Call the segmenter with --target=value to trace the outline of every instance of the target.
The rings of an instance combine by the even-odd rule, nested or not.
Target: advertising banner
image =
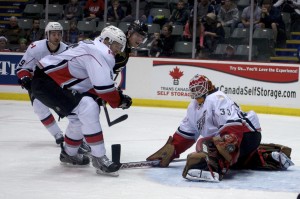
[[[152,64],[153,66],[152,79],[156,81],[151,81],[153,88],[152,93],[157,99],[178,100],[190,100],[188,87],[190,79],[195,75],[199,74],[207,76],[217,88],[227,94],[232,98],[240,103],[256,105],[263,105],[282,106],[283,103],[288,107],[299,107],[299,95],[296,94],[300,92],[299,73],[299,67],[294,65],[255,63],[223,62],[197,61],[193,62],[188,61],[175,61],[153,60]]]
[[[15,73],[15,68],[16,70],[17,65],[21,59],[23,55],[22,53],[1,53],[0,56],[0,85],[16,85],[18,84],[17,77]]]

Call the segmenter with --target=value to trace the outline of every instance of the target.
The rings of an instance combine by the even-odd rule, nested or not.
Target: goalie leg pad
[[[186,178],[188,171],[193,168],[195,169],[202,170],[208,170],[207,164],[205,158],[206,158],[206,154],[202,152],[193,152],[188,155],[187,158],[186,164],[182,174],[183,177]]]
[[[191,181],[203,181],[216,182],[220,182],[220,177],[218,173],[214,172],[213,171],[213,176],[212,173],[210,171],[206,171],[197,169],[190,169],[187,174],[185,178]]]
[[[175,158],[175,147],[172,143],[173,138],[170,136],[167,142],[163,147],[153,154],[146,159],[147,161],[156,160],[161,160],[160,162],[160,166],[163,167],[167,167],[171,161]]]
[[[286,146],[278,144],[274,144],[272,143],[270,144],[260,144],[258,148],[247,160],[240,169],[245,169],[268,170],[286,170],[289,166],[293,166],[295,164],[291,161],[290,157],[292,149]]]
[[[273,159],[277,161],[280,165],[280,167],[284,170],[289,169],[287,168],[294,165],[294,163],[282,152],[275,152],[277,151],[273,152],[272,151],[271,155]]]

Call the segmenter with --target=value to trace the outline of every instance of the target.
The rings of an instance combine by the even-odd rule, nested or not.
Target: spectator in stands
[[[195,28],[199,29],[199,33],[204,32],[203,27],[201,24],[203,19],[205,18],[208,13],[214,13],[215,15],[215,9],[214,7],[209,0],[200,0],[200,1],[197,5],[197,27]],[[188,22],[189,22],[188,26],[190,31],[190,33],[192,33],[193,27],[193,18],[194,12],[192,8],[190,18]],[[203,34],[200,34],[200,48],[202,48],[204,44],[203,43],[204,41]]]
[[[8,52],[12,51],[8,48],[7,47],[8,41],[6,37],[2,36],[0,36],[0,52]]]
[[[18,25],[18,21],[17,17],[13,16],[11,18],[10,16],[8,27],[4,29],[0,32],[0,35],[2,35],[6,37],[8,40],[10,42],[8,43],[13,45],[18,44],[19,38],[21,31],[21,30]]]
[[[203,34],[204,40],[204,47],[208,49],[209,53],[212,53],[215,49],[217,45],[218,44],[224,42],[225,32],[222,25],[217,19],[216,15],[213,13],[208,13],[206,16],[206,18],[202,20],[202,26],[204,31],[199,34]]]
[[[102,0],[88,0],[84,8],[84,16],[85,16],[84,20],[91,21],[91,20],[96,21],[98,21],[103,19],[104,7],[104,1]]]
[[[192,39],[192,29],[193,19],[190,17],[187,21],[185,25],[184,24],[183,38],[182,36],[183,40],[187,41],[191,41]]]
[[[32,28],[25,33],[25,37],[27,40],[29,44],[35,41],[41,40],[44,39],[44,30],[40,29],[40,20],[38,19],[33,19],[33,21]]]
[[[132,22],[136,20],[136,4],[137,6],[136,0],[128,0],[127,4],[126,5],[127,8],[125,16],[121,21],[126,22]],[[145,1],[139,1],[139,13],[138,18],[140,22],[146,23],[147,21],[147,15],[145,11],[147,4],[147,2]]]
[[[209,0],[200,0],[200,1],[197,6],[197,16],[198,22],[201,22],[202,18],[203,18],[209,13],[215,13],[215,11],[214,7],[210,2]],[[191,12],[193,16],[193,8],[191,11]]]
[[[68,0],[49,0],[49,4],[59,4],[63,5],[68,3]],[[44,0],[35,0],[34,4],[35,3],[42,4],[45,4],[46,1]]]
[[[162,32],[161,36],[163,44],[161,56],[164,57],[169,57],[173,55],[174,51],[174,47],[176,40],[176,38],[172,35],[173,27],[171,25],[167,24],[165,24],[162,28]]]
[[[20,38],[19,41],[19,46],[16,50],[16,52],[26,52],[28,46],[27,45],[27,39],[23,38]]]
[[[171,15],[169,19],[169,24],[172,25],[185,25],[189,17],[189,12],[186,8],[184,0],[179,0],[177,4],[177,7],[173,10]]]
[[[124,9],[123,11],[121,4],[120,6],[119,0],[112,0],[112,6],[108,8],[107,16],[107,20],[113,22],[118,22],[122,20],[125,16],[125,14]]]
[[[82,20],[83,10],[79,3],[78,4],[78,0],[70,0],[70,2],[65,6],[64,15],[65,16],[65,20],[75,20],[77,21]]]
[[[223,5],[221,7],[219,12],[217,16],[218,21],[220,21],[223,27],[230,27],[231,32],[233,32],[234,28],[236,27],[239,20],[239,12],[237,7],[235,3],[231,0],[225,0]]]
[[[243,9],[241,17],[241,23],[238,24],[238,27],[241,28],[249,28],[250,26],[250,21],[251,7],[250,5]],[[260,28],[259,22],[260,22],[261,13],[261,9],[257,4],[257,0],[254,0],[253,14],[254,28]],[[250,4],[251,2],[251,0],[250,0]]]
[[[234,60],[235,52],[235,47],[229,44],[228,44],[225,49],[225,53],[223,55],[222,59],[225,60]]]
[[[158,32],[157,32],[152,35],[152,39],[147,45],[147,46],[149,49],[149,57],[159,57],[162,51],[163,45],[162,41],[160,37],[160,33]]]
[[[285,12],[290,13],[291,21],[291,30],[292,32],[295,27],[293,25],[298,26],[299,23],[295,23],[300,21],[300,0],[277,0],[279,1],[275,2],[273,6],[276,7],[280,8],[281,12]]]
[[[272,6],[271,0],[263,0],[261,10],[261,15],[260,22],[259,24],[261,28],[268,28],[273,30],[273,38],[275,43],[284,41],[286,38],[285,29],[285,25],[282,18],[280,11],[278,8]]]
[[[80,32],[77,27],[77,22],[76,20],[72,20],[71,22],[70,20],[70,29],[65,32],[64,38],[64,42],[68,44],[73,44],[78,42],[78,38],[80,34]]]
[[[220,10],[222,5],[222,1],[225,1],[223,0],[211,0],[210,2],[213,7],[214,7],[215,13],[217,16]]]

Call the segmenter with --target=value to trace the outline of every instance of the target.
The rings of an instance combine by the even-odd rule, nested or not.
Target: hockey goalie
[[[182,175],[186,179],[194,181],[210,181],[217,182],[221,181],[229,169],[251,169],[274,170],[285,170],[294,163],[290,160],[291,148],[277,144],[261,144],[261,128],[257,114],[253,111],[243,112],[238,105],[222,92],[216,89],[210,80],[206,77],[202,75],[196,75],[190,80],[189,87],[192,100],[188,107],[186,116],[181,122],[173,136],[170,136],[166,144],[160,149],[152,155],[147,158],[147,160],[160,160],[160,167],[167,167],[172,160],[179,157],[179,155],[196,143],[196,152],[191,153],[187,156],[187,160]]]

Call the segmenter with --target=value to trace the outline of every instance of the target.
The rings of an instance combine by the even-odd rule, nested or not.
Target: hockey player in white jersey
[[[107,102],[113,108],[119,108],[126,109],[130,107],[132,103],[131,98],[120,91],[116,88],[113,79],[113,68],[115,64],[115,54],[123,51],[126,44],[126,38],[124,33],[119,29],[113,26],[109,26],[104,28],[99,37],[92,41],[88,40],[81,41],[76,45],[74,45],[64,52],[54,56],[48,55],[40,61],[34,75],[32,82],[32,91],[36,98],[52,109],[62,117],[68,117],[69,123],[65,135],[65,145],[62,145],[62,150],[59,161],[76,165],[85,165],[89,164],[89,157],[78,153],[78,149],[84,137],[91,148],[92,163],[98,172],[113,175],[118,175],[119,165],[114,163],[107,158],[102,129],[100,123],[99,118],[100,110],[98,105],[91,97],[83,95],[83,93],[90,92],[96,95]]]
[[[46,27],[45,30],[46,39],[41,40],[31,43],[25,53],[18,65],[16,72],[20,83],[22,87],[28,90],[29,95],[34,111],[37,115],[42,123],[50,133],[54,137],[57,144],[60,144],[64,140],[62,132],[50,111],[48,107],[47,107],[32,95],[31,88],[31,81],[33,74],[36,65],[39,60],[47,55],[53,55],[61,53],[67,49],[67,45],[62,42],[63,29],[60,23],[56,22],[49,22]]]
[[[217,90],[210,80],[206,77],[202,75],[195,75],[190,82],[189,87],[192,100],[188,107],[186,116],[172,137],[170,136],[167,142],[162,148],[152,155],[147,158],[147,160],[160,160],[160,167],[167,167],[172,160],[179,157],[179,155],[196,143],[196,152],[192,153],[188,155],[186,165],[183,171],[183,177],[190,180],[203,181],[220,181],[230,168],[239,169],[267,169],[271,170],[280,169],[286,169],[293,164],[290,159],[291,149],[282,145],[272,144],[260,144],[261,138],[261,129],[258,117],[254,111],[244,112],[240,109],[238,105],[222,92]]]

